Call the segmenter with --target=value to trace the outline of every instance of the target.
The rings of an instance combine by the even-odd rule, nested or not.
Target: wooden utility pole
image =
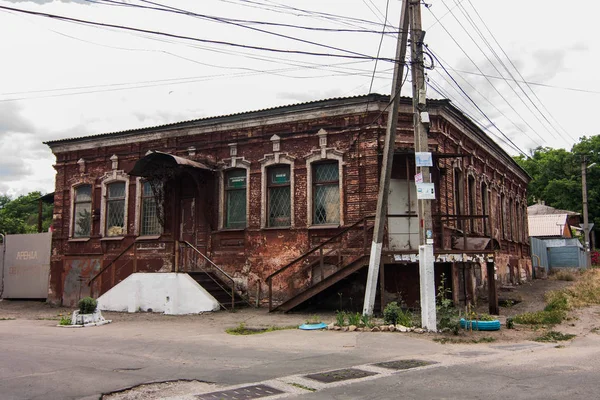
[[[403,72],[408,39],[408,4],[410,0],[403,0],[400,21],[400,34],[398,38],[392,87],[390,99],[391,103],[388,115],[383,157],[373,237],[370,255],[369,267],[363,307],[363,315],[372,315],[376,295],[377,281],[379,273],[384,232],[386,221],[388,195],[393,161],[399,106],[400,102]]]
[[[435,299],[435,282],[433,244],[434,240],[433,233],[433,225],[431,209],[431,200],[427,196],[423,196],[428,189],[427,185],[431,184],[430,166],[426,163],[419,163],[415,157],[417,173],[421,175],[423,192],[418,190],[418,208],[420,241],[419,252],[420,294],[421,316],[423,328],[432,331],[437,330]],[[411,66],[413,89],[413,120],[415,136],[415,152],[430,155],[424,159],[432,160],[431,154],[428,147],[428,132],[430,120],[427,110],[426,91],[424,72],[423,44],[425,33],[422,29],[421,20],[421,10],[420,0],[410,0]]]

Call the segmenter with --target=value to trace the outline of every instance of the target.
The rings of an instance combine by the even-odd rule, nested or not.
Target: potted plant
[[[91,297],[85,297],[79,301],[78,305],[79,309],[73,312],[71,320],[71,324],[74,325],[88,326],[89,325],[100,325],[111,322],[111,321],[104,319],[101,314],[100,310],[97,309],[97,300]]]

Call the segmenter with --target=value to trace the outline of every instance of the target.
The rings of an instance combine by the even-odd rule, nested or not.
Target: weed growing
[[[495,342],[497,338],[489,337],[485,337],[477,338],[465,338],[445,337],[441,337],[435,338],[432,340],[441,344],[448,344],[446,343],[454,344],[469,344],[488,343]]]
[[[298,326],[286,326],[280,327],[276,326],[272,326],[265,328],[250,328],[246,327],[245,323],[240,323],[237,327],[233,328],[229,328],[225,330],[227,334],[236,335],[251,335],[272,332],[282,330],[292,329],[296,329]]]
[[[519,324],[534,325],[553,325],[561,323],[566,317],[566,312],[562,310],[552,310],[554,311],[549,311],[527,312],[522,314],[516,315],[513,319],[514,322]]]
[[[73,324],[70,316],[62,316],[59,321],[59,325],[64,326]]]
[[[310,387],[297,383],[291,383],[292,387],[293,386],[307,391],[314,392],[317,390],[314,388]]]
[[[0,319],[2,321],[10,320],[14,320],[17,318],[9,317],[3,317],[1,318]]]
[[[567,341],[572,339],[577,335],[569,334],[564,334],[560,332],[551,330],[547,332],[543,335],[536,338],[533,340],[540,342],[550,342]]]

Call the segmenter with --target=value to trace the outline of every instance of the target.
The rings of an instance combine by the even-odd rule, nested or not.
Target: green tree
[[[0,195],[0,233],[13,234],[33,233],[37,232],[38,212],[38,200],[42,195],[38,190],[25,195],[12,199],[6,195]],[[42,227],[43,231],[47,231],[52,221],[53,205],[44,203],[42,207]]]

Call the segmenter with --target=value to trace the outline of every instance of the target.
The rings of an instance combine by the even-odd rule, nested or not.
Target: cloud
[[[66,3],[75,3],[84,4],[88,4],[90,3],[84,0],[5,0],[5,1],[13,3],[28,3],[45,4],[54,2],[54,1]]]
[[[290,92],[280,92],[276,94],[276,98],[279,99],[296,103],[306,102],[325,99],[330,98],[341,97],[344,92],[340,89],[333,89],[325,91],[306,91]]]
[[[16,103],[8,102],[0,103],[0,138],[5,136],[5,134],[13,132],[29,133],[34,131],[34,127],[21,113],[21,108]]]

